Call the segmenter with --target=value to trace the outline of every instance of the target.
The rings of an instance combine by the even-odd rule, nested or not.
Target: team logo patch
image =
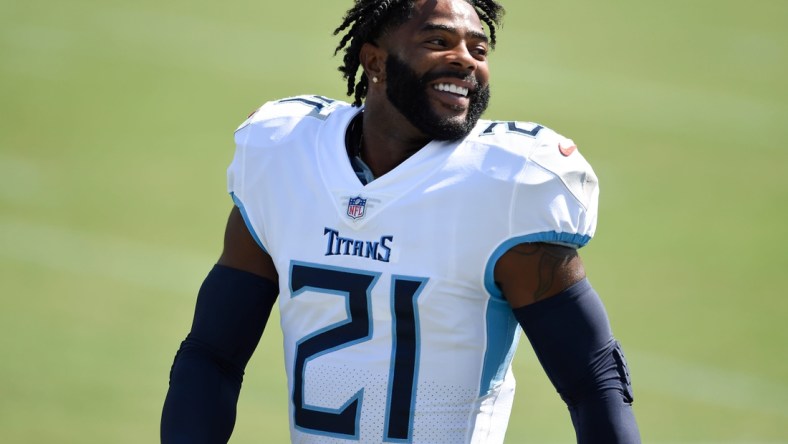
[[[347,211],[348,216],[354,219],[359,219],[364,217],[365,213],[366,203],[367,199],[362,198],[359,196],[348,199],[349,201]]]

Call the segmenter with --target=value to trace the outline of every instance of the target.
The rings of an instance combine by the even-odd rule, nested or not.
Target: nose
[[[449,63],[462,69],[472,72],[476,70],[478,61],[473,56],[465,43],[463,42],[455,47],[449,54]]]

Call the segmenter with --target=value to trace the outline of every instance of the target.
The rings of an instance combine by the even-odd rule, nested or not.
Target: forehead
[[[453,28],[476,32],[484,32],[481,21],[474,7],[465,0],[418,0],[415,5],[411,18],[402,25],[400,29],[404,28],[408,32],[416,32],[429,24],[444,25]]]

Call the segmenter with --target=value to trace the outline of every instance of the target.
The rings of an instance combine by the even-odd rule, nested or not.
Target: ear
[[[359,60],[369,81],[370,86],[372,83],[372,78],[377,77],[381,83],[385,80],[385,69],[387,54],[384,49],[371,43],[364,43],[359,54]]]

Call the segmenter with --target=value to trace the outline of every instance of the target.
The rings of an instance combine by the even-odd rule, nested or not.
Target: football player
[[[235,132],[236,154],[228,170],[228,187],[235,204],[228,219],[223,252],[199,292],[192,329],[176,355],[162,417],[161,434],[163,443],[226,443],[232,431],[243,373],[278,297],[288,384],[291,440],[300,443],[498,443],[503,442],[514,394],[512,359],[522,329],[569,410],[579,443],[640,443],[633,411],[629,374],[622,349],[613,336],[603,304],[587,278],[577,250],[592,238],[597,222],[598,178],[572,141],[543,126],[528,122],[479,120],[490,99],[488,56],[504,9],[493,0],[357,0],[335,33],[346,32],[336,51],[344,51],[343,72],[353,104],[318,96],[299,96],[266,103]]]

